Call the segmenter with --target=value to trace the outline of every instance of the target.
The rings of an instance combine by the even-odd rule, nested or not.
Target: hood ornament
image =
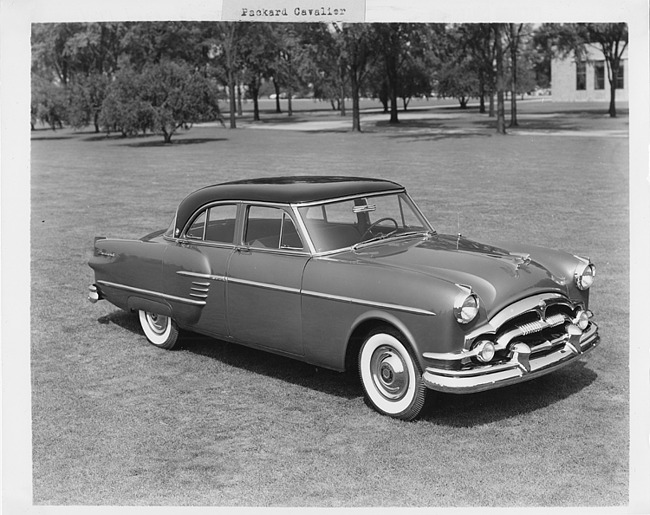
[[[515,271],[522,267],[528,266],[531,261],[531,256],[527,253],[523,253],[511,252],[510,255],[515,258],[514,265],[515,263]]]

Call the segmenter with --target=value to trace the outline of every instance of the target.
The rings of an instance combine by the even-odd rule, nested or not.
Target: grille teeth
[[[557,314],[550,317],[545,320],[539,320],[532,322],[524,324],[517,326],[523,336],[529,335],[534,333],[539,332],[547,328],[556,326],[561,324],[565,322],[565,316],[561,314]]]

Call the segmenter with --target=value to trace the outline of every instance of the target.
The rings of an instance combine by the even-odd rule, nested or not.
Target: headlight
[[[577,267],[574,274],[575,282],[578,289],[582,290],[586,290],[590,288],[594,281],[595,276],[596,272],[595,267],[592,263],[588,262],[581,262]]]
[[[462,324],[466,324],[472,321],[478,315],[479,309],[479,300],[477,296],[468,289],[463,288],[463,292],[457,296],[454,305],[454,314],[458,322]]]

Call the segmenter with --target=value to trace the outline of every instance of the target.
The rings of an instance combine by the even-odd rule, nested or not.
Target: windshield
[[[325,252],[362,245],[390,237],[402,237],[408,234],[417,234],[434,231],[405,193],[364,197],[303,207],[298,209],[317,252]]]

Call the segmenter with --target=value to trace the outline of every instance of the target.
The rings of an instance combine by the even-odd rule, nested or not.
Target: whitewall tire
[[[158,347],[165,349],[170,349],[174,348],[178,340],[178,329],[176,324],[170,317],[140,310],[139,315],[140,324],[149,342]]]
[[[372,332],[361,347],[359,355],[359,372],[362,384],[368,401],[378,412],[396,418],[407,420],[412,420],[420,413],[425,401],[427,389],[422,380],[420,369],[400,334],[390,328],[384,328]]]

